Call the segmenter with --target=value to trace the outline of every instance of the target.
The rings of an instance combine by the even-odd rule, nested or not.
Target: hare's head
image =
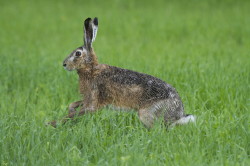
[[[84,22],[84,45],[74,50],[63,62],[63,64],[64,68],[70,71],[75,70],[81,69],[86,67],[97,63],[97,59],[94,52],[92,47],[92,43],[95,39],[97,34],[98,26],[98,20],[99,19],[95,18],[92,20],[91,18],[87,18]]]

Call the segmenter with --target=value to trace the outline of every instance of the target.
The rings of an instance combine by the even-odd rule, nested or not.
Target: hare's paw
[[[55,128],[57,127],[57,123],[54,119],[54,121],[49,122],[45,125],[47,126],[51,126]]]

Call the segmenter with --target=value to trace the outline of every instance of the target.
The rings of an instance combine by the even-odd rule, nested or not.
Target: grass
[[[190,0],[170,1],[99,1],[95,0],[90,2],[74,1],[0,1],[0,118],[0,165],[176,165],[250,165],[249,130],[249,107],[250,99],[249,95],[250,65],[249,53],[250,37],[250,2],[241,0],[207,1]],[[197,115],[197,123],[174,128],[168,131],[159,125],[148,131],[139,120],[136,112],[119,112],[104,110],[92,115],[87,115],[73,122],[68,123],[55,129],[44,125],[48,121],[61,118],[66,115],[68,104],[80,99],[76,72],[68,72],[63,69],[62,62],[71,51],[82,44],[82,27],[83,19],[90,17],[98,16],[100,21],[98,34],[94,46],[100,62],[150,74],[160,78],[174,86],[178,91],[183,101],[186,113]]]

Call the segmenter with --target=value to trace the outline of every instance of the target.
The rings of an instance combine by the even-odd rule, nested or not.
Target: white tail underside
[[[190,122],[195,122],[196,118],[194,115],[189,115],[185,117],[183,117],[172,124],[173,125],[182,125],[186,124]]]

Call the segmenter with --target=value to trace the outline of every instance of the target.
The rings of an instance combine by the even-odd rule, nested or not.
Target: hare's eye
[[[82,54],[80,53],[82,52],[78,51],[74,54],[78,57]]]

